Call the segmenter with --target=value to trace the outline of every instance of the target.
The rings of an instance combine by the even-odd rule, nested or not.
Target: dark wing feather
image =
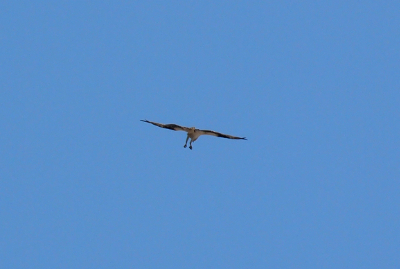
[[[246,137],[238,137],[225,134],[224,134],[210,130],[198,130],[204,135],[210,135],[218,137],[226,138],[231,139],[240,139],[247,140]]]
[[[181,126],[174,124],[164,124],[153,122],[146,120],[141,120],[141,121],[152,124],[159,127],[168,129],[176,131],[188,131],[189,129],[189,128]]]

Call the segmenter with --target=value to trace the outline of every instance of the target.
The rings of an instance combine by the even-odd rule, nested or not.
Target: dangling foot
[[[188,146],[186,144],[182,147],[186,148]]]
[[[192,151],[192,146],[190,146],[189,147]]]

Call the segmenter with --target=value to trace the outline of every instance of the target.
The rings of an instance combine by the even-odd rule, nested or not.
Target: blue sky
[[[9,1],[1,4],[0,95],[0,268],[400,268],[400,155],[400,75],[400,22],[399,1]],[[245,141],[204,136],[195,142],[192,150],[184,149],[185,133],[171,131],[141,122],[141,119],[218,131],[249,138]]]

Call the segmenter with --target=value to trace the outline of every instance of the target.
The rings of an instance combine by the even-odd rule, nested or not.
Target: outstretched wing
[[[201,134],[202,135],[210,135],[218,137],[226,138],[231,139],[240,139],[247,140],[246,137],[241,137],[233,136],[209,130],[198,130]]]
[[[188,132],[189,130],[189,128],[181,126],[174,124],[164,124],[153,122],[146,120],[141,120],[141,121],[149,123],[159,127],[168,129],[176,131],[184,131]]]

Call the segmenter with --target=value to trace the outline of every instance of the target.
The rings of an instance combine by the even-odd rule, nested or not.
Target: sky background
[[[368,268],[400,268],[400,21],[398,1],[280,1],[2,1],[0,20],[0,268]],[[163,129],[139,121],[143,119],[211,130],[247,137],[247,141],[203,136],[193,144],[193,151],[183,147],[187,134]]]

